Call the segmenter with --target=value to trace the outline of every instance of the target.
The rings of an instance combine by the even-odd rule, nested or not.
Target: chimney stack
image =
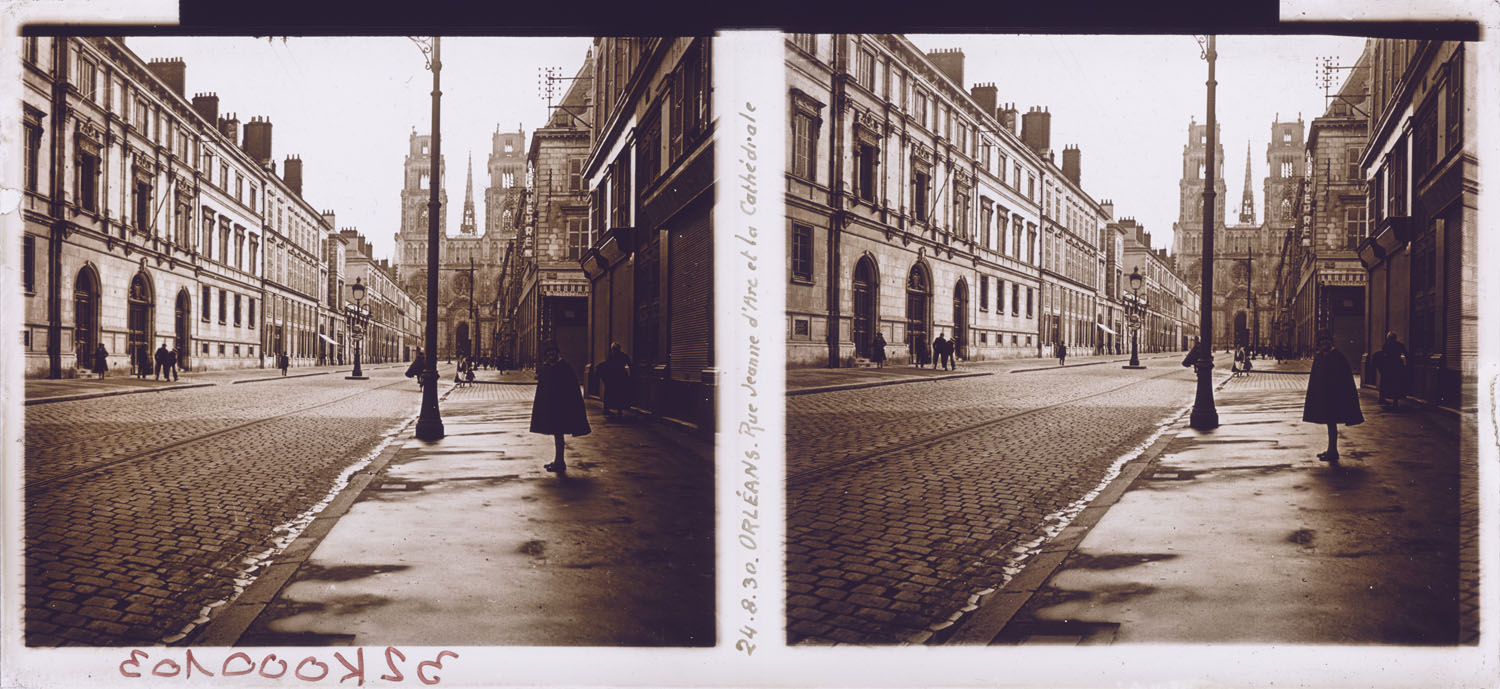
[[[962,90],[964,86],[964,55],[961,49],[954,48],[950,49],[940,49],[927,53],[927,57],[939,71],[946,76]]]
[[[1033,106],[1022,117],[1022,130],[1021,137],[1024,143],[1040,156],[1046,157],[1050,149],[1050,112],[1040,107]]]
[[[243,128],[243,138],[242,149],[264,169],[271,164],[272,142],[272,125],[268,118],[253,116],[251,121],[246,123]]]
[[[973,99],[983,112],[988,113],[994,113],[996,110],[998,89],[993,83],[982,83],[976,85],[971,88],[970,92]]]
[[[218,119],[218,126],[220,133],[232,142],[239,141],[239,122],[237,118],[237,114],[229,114]]]
[[[293,192],[300,197],[302,194],[302,162],[298,156],[287,156],[283,164],[282,179]]]
[[[148,70],[159,80],[181,97],[185,97],[185,62],[180,58],[166,58],[164,59],[152,59],[148,65]]]
[[[195,94],[192,99],[192,107],[202,119],[211,125],[217,126],[219,113],[219,99],[214,92]]]
[[[1000,110],[998,119],[1000,120],[1002,127],[1014,135],[1017,135],[1017,122],[1018,112],[1013,103],[1009,103]]]
[[[1111,199],[1106,199],[1100,202],[1101,210],[1108,220],[1114,220],[1114,205]],[[1065,164],[1066,162],[1066,156],[1065,158]]]
[[[1080,149],[1076,146],[1066,146],[1063,152],[1063,160],[1062,169],[1063,175],[1067,178],[1075,185],[1081,186],[1080,177]]]

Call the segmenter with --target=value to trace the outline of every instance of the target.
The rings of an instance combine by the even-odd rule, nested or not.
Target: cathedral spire
[[[476,234],[475,209],[473,195],[472,152],[468,157],[468,163],[465,200],[460,230],[460,235],[472,235]]]
[[[1254,225],[1255,221],[1255,215],[1254,202],[1251,181],[1251,145],[1247,140],[1246,168],[1244,178],[1244,187],[1241,210],[1239,216],[1239,223]]]

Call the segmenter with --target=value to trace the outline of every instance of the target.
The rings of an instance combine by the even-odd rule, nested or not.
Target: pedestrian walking
[[[933,365],[934,369],[945,368],[947,357],[947,342],[943,334],[939,333],[932,343]]]
[[[284,377],[287,375],[290,363],[289,357],[284,351],[278,355],[278,367],[280,368],[281,372]]]
[[[1338,424],[1357,425],[1364,421],[1351,370],[1345,357],[1334,346],[1331,333],[1320,333],[1317,338],[1317,350],[1314,357],[1305,398],[1303,420],[1311,423],[1326,424],[1328,433],[1328,449],[1317,456],[1320,460],[1336,465],[1339,457],[1337,450],[1337,428]]]
[[[618,342],[613,342],[611,346],[605,362],[600,366],[600,377],[605,386],[603,400],[605,417],[622,416],[632,403],[633,393],[633,377],[632,362],[629,356],[625,354]]]
[[[928,344],[924,337],[917,335],[909,335],[908,337],[911,342],[914,362],[918,368],[925,367],[929,357]]]
[[[560,354],[555,344],[549,344],[545,347],[543,360],[537,370],[537,383],[529,432],[554,436],[555,446],[554,461],[542,467],[547,471],[565,475],[566,471],[564,456],[564,435],[582,436],[591,432],[584,408],[578,380],[571,366]]]
[[[1059,360],[1059,366],[1065,366],[1065,362],[1067,354],[1067,347],[1063,342],[1059,341],[1056,346],[1057,355]]]
[[[1390,331],[1381,350],[1377,354],[1377,362],[1379,395],[1382,406],[1394,410],[1399,410],[1399,403],[1407,394],[1409,381],[1408,352],[1394,331]]]
[[[178,381],[178,371],[179,355],[175,348],[167,351],[167,372],[163,375],[170,374],[170,380],[174,381]]]
[[[104,378],[108,370],[108,352],[104,344],[101,342],[96,344],[93,355],[93,369],[100,379]]]
[[[150,351],[146,344],[141,344],[137,346],[135,355],[136,363],[136,372],[139,379],[144,380],[151,372],[153,368],[153,363]]]
[[[170,374],[167,370],[167,362],[169,355],[165,342],[163,342],[156,351],[154,357],[154,372],[156,380],[160,380],[165,373],[170,381]]]
[[[876,332],[872,344],[871,358],[876,364],[877,368],[883,368],[883,363],[886,358],[886,354],[885,349],[887,345],[882,333]]]

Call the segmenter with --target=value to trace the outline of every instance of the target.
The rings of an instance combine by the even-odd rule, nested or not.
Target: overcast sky
[[[378,255],[389,257],[398,223],[403,161],[410,131],[429,129],[431,76],[417,47],[406,38],[135,38],[127,42],[142,58],[183,57],[187,64],[187,95],[212,90],[220,96],[221,112],[237,113],[242,123],[254,115],[271,117],[275,161],[297,153],[304,161],[304,196],[317,208],[335,210],[340,227],[356,227],[374,243]],[[994,82],[1001,102],[1014,102],[1020,111],[1045,105],[1052,114],[1052,146],[1059,154],[1065,145],[1081,146],[1083,187],[1095,198],[1114,200],[1117,217],[1133,216],[1151,232],[1156,246],[1171,248],[1171,226],[1177,217],[1181,154],[1190,120],[1205,121],[1206,63],[1193,36],[910,35],[922,49],[963,48],[967,84]],[[443,43],[443,149],[448,162],[449,232],[456,232],[462,209],[466,154],[474,154],[476,208],[482,228],[486,160],[495,128],[531,130],[546,118],[546,102],[538,91],[538,68],[555,67],[571,77],[586,56],[590,38],[446,38]],[[1230,220],[1236,219],[1243,188],[1246,144],[1250,146],[1257,220],[1263,211],[1262,181],[1266,173],[1265,151],[1273,119],[1310,121],[1326,109],[1318,57],[1331,54],[1339,65],[1353,65],[1364,39],[1326,36],[1222,36],[1218,39],[1217,96]]]
[[[1081,150],[1081,178],[1084,189],[1097,200],[1113,200],[1116,217],[1133,216],[1151,233],[1154,247],[1172,249],[1172,223],[1177,220],[1182,155],[1190,121],[1205,122],[1207,65],[1193,36],[949,35],[909,35],[921,49],[962,48],[965,55],[965,88],[986,81],[997,85],[999,103],[1013,102],[1022,114],[1033,106],[1045,106],[1051,113],[1051,144],[1060,167],[1064,145],[1078,145]],[[1273,120],[1294,121],[1300,116],[1306,126],[1325,110],[1319,56],[1334,56],[1336,65],[1353,65],[1363,48],[1364,38],[1325,36],[1221,36],[1217,38],[1216,107],[1225,159],[1223,167],[1227,194],[1224,204],[1229,221],[1236,222],[1243,193],[1246,146],[1249,142],[1257,223],[1263,219],[1263,180],[1267,173],[1266,150]],[[1349,72],[1335,72],[1334,92]]]
[[[403,163],[412,129],[424,134],[430,129],[432,76],[418,47],[408,38],[194,38],[130,37],[126,42],[142,59],[180,57],[186,61],[186,95],[212,91],[220,97],[220,114],[236,113],[242,124],[254,116],[268,116],[272,123],[272,154],[279,167],[288,154],[300,155],[304,165],[304,197],[318,210],[334,210],[340,227],[356,227],[374,244],[377,257],[392,258],[393,234],[399,229]],[[478,226],[484,228],[484,191],[488,183],[486,163],[493,131],[524,128],[528,134],[547,118],[547,101],[539,92],[539,68],[554,67],[570,78],[582,64],[592,40],[587,38],[448,38],[442,39],[442,150],[447,163],[448,232],[456,234],[462,214],[467,154],[473,153],[475,206]]]

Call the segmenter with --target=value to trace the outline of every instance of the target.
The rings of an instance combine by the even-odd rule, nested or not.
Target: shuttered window
[[[671,377],[676,380],[700,382],[702,371],[712,365],[712,305],[713,301],[712,240],[710,209],[706,203],[699,203],[678,215],[670,229],[669,266],[670,313],[669,318],[669,365]]]

